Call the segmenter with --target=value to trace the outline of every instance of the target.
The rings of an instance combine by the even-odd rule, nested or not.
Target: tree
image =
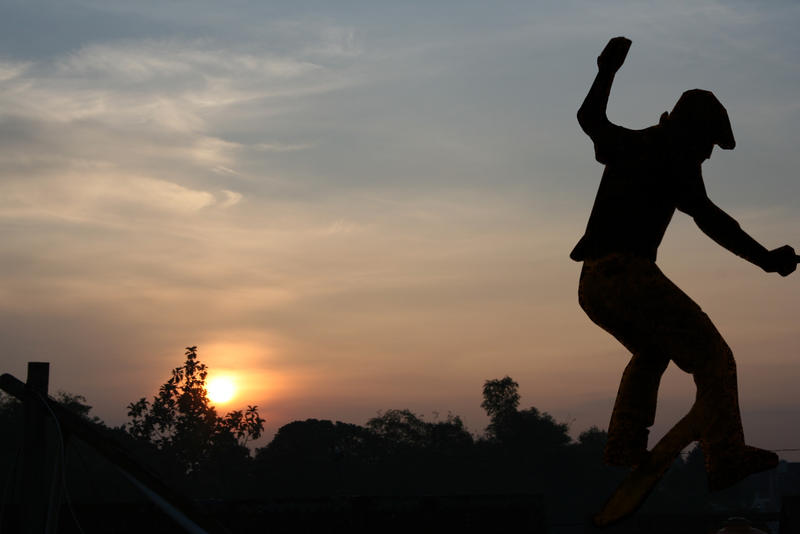
[[[600,458],[607,442],[608,436],[607,432],[596,426],[593,426],[579,434],[577,446],[584,451],[589,451],[594,455]]]
[[[483,402],[480,404],[491,418],[514,411],[518,408],[520,400],[520,396],[518,392],[519,384],[508,376],[503,377],[505,378],[499,379],[488,380],[484,383],[483,390]]]
[[[149,403],[144,397],[128,405],[128,415],[132,420],[124,427],[131,436],[151,443],[161,450],[172,454],[186,473],[195,472],[211,458],[225,456],[231,452],[245,455],[249,454],[245,446],[249,439],[257,439],[262,433],[265,420],[259,416],[256,406],[250,406],[244,411],[233,411],[221,418],[208,398],[205,384],[208,367],[197,358],[197,346],[187,347],[185,354],[186,359],[183,365],[174,369],[168,381],[160,387],[158,394]]]
[[[483,387],[483,401],[480,406],[485,410],[491,421],[487,429],[487,433],[490,438],[500,439],[516,414],[520,399],[518,391],[519,384],[506,375],[503,379],[486,380]]]
[[[367,428],[374,434],[386,440],[393,448],[398,447],[424,447],[429,442],[429,424],[409,410],[390,409],[367,422]]]
[[[568,425],[564,423],[557,423],[552,416],[533,407],[523,410],[518,410],[520,399],[517,382],[507,376],[501,379],[487,380],[484,385],[483,392],[484,399],[481,405],[489,416],[491,421],[487,429],[489,438],[505,444],[523,449],[554,450],[567,445],[571,441],[568,432]]]
[[[369,437],[364,429],[357,425],[327,420],[308,419],[304,421],[293,421],[281,427],[267,446],[257,451],[257,457],[271,457],[283,461],[290,459],[297,459],[304,462],[311,461],[326,461],[342,457],[361,454],[365,443]]]
[[[0,390],[0,416],[4,421],[6,418],[10,419],[16,417],[21,413],[22,405],[16,398]]]
[[[444,420],[435,422],[428,422],[409,410],[390,409],[367,422],[367,427],[372,434],[382,439],[389,449],[405,449],[410,448],[434,450],[447,450],[461,448],[472,444],[472,437],[466,429],[460,417],[449,414]]]
[[[97,416],[90,416],[89,413],[93,407],[86,403],[86,399],[83,395],[77,394],[72,394],[64,391],[60,391],[55,395],[55,400],[61,404],[61,406],[71,411],[82,418],[91,422],[102,425],[103,423],[101,419]]]

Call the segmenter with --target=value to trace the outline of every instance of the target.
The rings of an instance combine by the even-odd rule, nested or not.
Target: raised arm
[[[606,110],[612,84],[616,73],[624,62],[631,44],[630,40],[624,37],[616,37],[611,39],[597,59],[598,73],[586,97],[577,114],[578,121],[584,132],[594,139],[610,123],[607,117]]]
[[[707,196],[704,194],[693,202],[679,208],[693,217],[699,228],[713,240],[728,250],[768,272],[776,272],[783,276],[788,276],[796,269],[797,257],[793,248],[787,245],[770,251],[754,239],[742,229],[736,220],[712,202]]]

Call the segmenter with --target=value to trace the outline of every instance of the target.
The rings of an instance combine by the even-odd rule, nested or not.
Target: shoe
[[[645,428],[629,428],[624,432],[617,432],[609,435],[604,452],[604,461],[607,465],[616,466],[637,466],[644,460],[647,454],[647,447],[649,430]]]
[[[777,466],[780,458],[774,452],[750,446],[745,446],[737,452],[711,458],[707,457],[707,467],[709,491],[717,491],[732,486],[749,475],[771,469]]]

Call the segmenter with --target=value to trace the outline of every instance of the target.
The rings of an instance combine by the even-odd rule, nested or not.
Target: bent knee
[[[690,358],[686,358],[679,362],[678,359],[674,359],[675,363],[684,371],[695,375],[718,375],[722,373],[729,374],[736,374],[736,364],[732,350],[724,340],[720,337],[712,343],[706,344],[694,351]]]

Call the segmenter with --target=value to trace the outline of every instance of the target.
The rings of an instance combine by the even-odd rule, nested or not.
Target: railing
[[[62,461],[67,436],[75,436],[89,445],[99,454],[109,461],[149,499],[186,531],[195,534],[228,534],[226,528],[199,512],[193,503],[167,486],[160,478],[139,462],[116,441],[98,431],[94,424],[68,410],[48,396],[49,362],[28,362],[27,383],[22,382],[10,374],[0,374],[0,388],[24,403],[22,501],[20,523],[25,534],[53,534],[57,531],[58,515],[64,498],[63,487],[55,473],[54,462]],[[49,416],[54,423],[60,443],[48,443],[46,439],[46,422]]]

